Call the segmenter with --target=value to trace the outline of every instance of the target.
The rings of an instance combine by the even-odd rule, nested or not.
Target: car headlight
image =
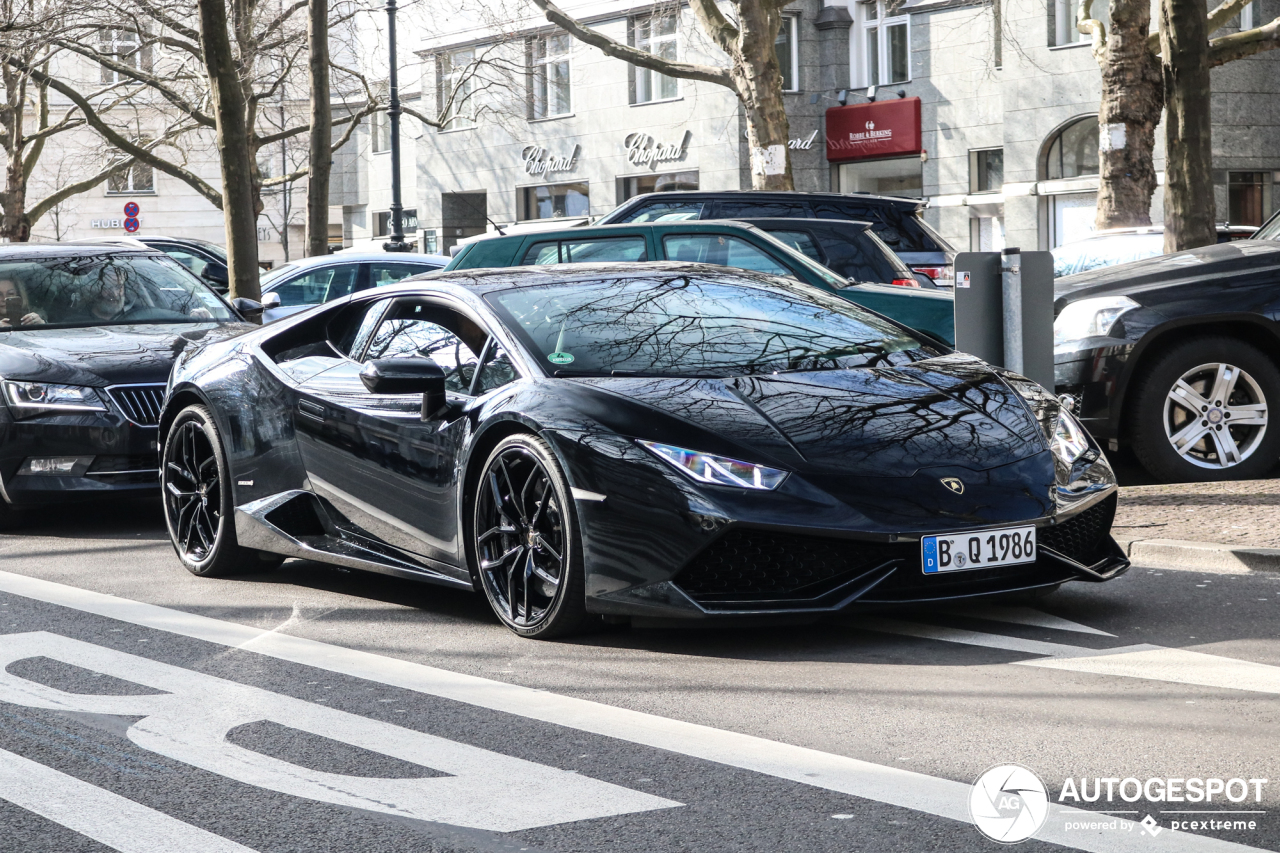
[[[1051,451],[1068,466],[1072,465],[1084,455],[1090,448],[1088,435],[1082,425],[1065,408],[1059,410],[1055,428],[1050,444]]]
[[[35,382],[3,381],[4,398],[16,415],[30,414],[37,410],[44,412],[71,411],[108,411],[94,388]]]
[[[1055,348],[1065,343],[1091,337],[1108,336],[1115,324],[1124,313],[1141,306],[1134,300],[1124,296],[1108,296],[1083,299],[1066,305],[1054,322],[1054,344]]]
[[[788,472],[725,457],[702,453],[670,445],[640,440],[639,444],[697,482],[716,485],[762,490],[774,490],[788,477]]]

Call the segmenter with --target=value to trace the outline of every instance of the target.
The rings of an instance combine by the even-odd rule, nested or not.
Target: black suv
[[[749,191],[669,191],[640,195],[628,200],[595,223],[600,225],[685,219],[804,218],[837,219],[870,222],[872,231],[892,249],[913,271],[927,275],[943,287],[952,285],[955,250],[923,221],[921,214],[926,202],[916,199],[858,194]]]

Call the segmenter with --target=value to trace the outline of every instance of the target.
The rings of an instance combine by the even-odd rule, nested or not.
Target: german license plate
[[[926,536],[922,538],[922,567],[925,574],[981,569],[1034,562],[1036,558],[1036,527],[1026,526],[959,534]]]

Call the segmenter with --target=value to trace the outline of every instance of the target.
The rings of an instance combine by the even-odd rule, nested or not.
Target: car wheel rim
[[[1226,469],[1241,464],[1257,450],[1268,427],[1268,408],[1266,398],[1257,382],[1249,373],[1234,365],[1223,363],[1207,363],[1193,368],[1182,375],[1168,392],[1164,405],[1164,427],[1168,440],[1176,453],[1192,465],[1210,469]]]
[[[216,457],[210,440],[198,423],[190,421],[181,425],[175,430],[166,447],[163,483],[167,515],[177,548],[185,558],[194,563],[199,563],[209,558],[215,546],[221,526],[221,486]]]
[[[546,469],[534,455],[523,449],[511,447],[493,459],[484,473],[477,499],[475,549],[479,572],[487,593],[504,621],[521,628],[534,627],[545,620],[561,594],[568,555],[563,510],[556,490]]]

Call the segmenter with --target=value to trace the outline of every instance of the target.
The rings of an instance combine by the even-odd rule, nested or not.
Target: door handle
[[[325,412],[325,406],[308,400],[299,400],[297,407],[300,414],[322,421],[324,420]]]

